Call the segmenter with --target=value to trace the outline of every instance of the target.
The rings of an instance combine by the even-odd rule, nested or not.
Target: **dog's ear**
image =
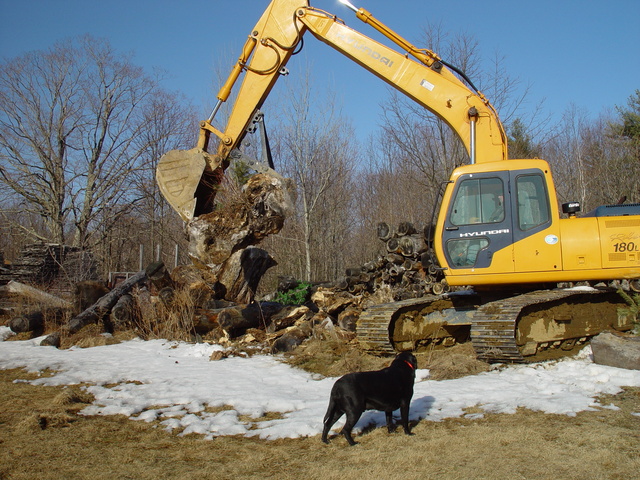
[[[416,369],[418,368],[418,364],[417,359],[415,356],[416,355],[411,354],[410,356],[411,358],[410,362],[414,367],[414,369]]]

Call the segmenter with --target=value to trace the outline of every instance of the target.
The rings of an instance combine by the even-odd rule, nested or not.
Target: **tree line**
[[[143,71],[129,57],[114,51],[108,42],[87,36],[57,43],[48,50],[32,52],[0,63],[0,250],[8,260],[16,257],[22,245],[36,241],[72,245],[95,254],[103,272],[137,270],[140,244],[151,262],[159,250],[161,259],[172,265],[176,244],[186,264],[186,242],[181,221],[161,197],[155,181],[155,167],[160,156],[171,149],[188,149],[194,146],[197,124],[193,107],[180,95],[162,89],[162,78]],[[305,281],[335,280],[342,275],[346,267],[360,265],[376,256],[381,247],[375,235],[377,222],[396,224],[407,220],[420,227],[431,222],[441,187],[453,169],[469,161],[465,148],[447,125],[391,89],[381,116],[379,131],[364,142],[358,140],[333,91],[317,92],[311,73],[291,91],[276,100],[283,114],[270,123],[270,138],[277,170],[294,181],[295,210],[280,234],[268,239],[264,246],[279,263],[272,275],[290,275]],[[622,197],[640,203],[640,89],[632,93],[627,103],[594,117],[576,105],[567,109],[559,122],[552,123],[540,105],[525,110],[528,90],[502,69],[503,59],[496,58],[483,70],[477,42],[463,35],[449,37],[438,27],[425,28],[424,43],[477,80],[480,88],[497,108],[508,131],[510,158],[545,158],[552,167],[560,201],[580,201],[585,212],[598,205],[617,203]]]

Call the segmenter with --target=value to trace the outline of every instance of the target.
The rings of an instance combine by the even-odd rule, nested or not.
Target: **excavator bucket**
[[[172,150],[163,155],[158,164],[156,172],[156,179],[162,194],[175,211],[187,222],[193,218],[196,208],[197,194],[202,188],[200,184],[203,178],[209,154],[198,148],[188,150]]]

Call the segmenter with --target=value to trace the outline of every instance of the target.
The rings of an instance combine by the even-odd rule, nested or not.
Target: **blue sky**
[[[497,54],[505,57],[504,65],[509,75],[531,86],[529,99],[531,106],[544,98],[546,111],[558,117],[572,103],[594,115],[616,105],[625,105],[627,99],[640,85],[640,28],[640,0],[539,0],[535,1],[471,0],[351,0],[356,6],[365,8],[418,47],[427,22],[440,23],[451,35],[463,32],[474,37],[484,58],[491,59]],[[213,81],[219,64],[230,67],[251,29],[268,3],[264,0],[112,0],[105,2],[82,0],[0,0],[0,58],[4,60],[32,50],[46,49],[58,40],[87,33],[108,39],[117,50],[134,54],[134,62],[148,69],[158,67],[168,72],[165,88],[183,93],[194,103],[200,116],[206,117],[211,110],[218,87]],[[292,74],[279,82],[296,82],[309,67],[317,85],[326,85],[341,93],[345,114],[351,118],[360,137],[375,129],[387,91],[385,84],[310,36],[305,41],[304,55],[293,58],[288,67]],[[335,0],[311,0],[312,5],[338,15],[350,26],[377,39],[371,28],[356,19],[353,13]]]

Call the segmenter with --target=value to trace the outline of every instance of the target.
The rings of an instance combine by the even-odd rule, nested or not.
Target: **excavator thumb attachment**
[[[195,215],[199,193],[203,188],[200,183],[210,176],[205,173],[207,161],[212,156],[200,149],[195,148],[190,150],[172,150],[163,155],[158,164],[156,172],[156,179],[161,192],[166,200],[185,222],[190,221]],[[209,191],[216,191],[208,184],[205,189]]]

